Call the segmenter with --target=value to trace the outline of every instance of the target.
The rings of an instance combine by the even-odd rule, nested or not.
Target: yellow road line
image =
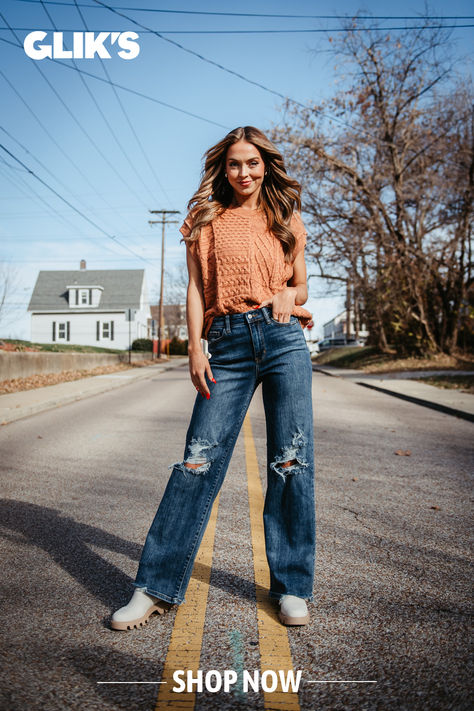
[[[199,667],[202,642],[210,579],[219,497],[217,497],[214,503],[209,521],[197,555],[192,575],[186,593],[186,603],[178,607],[161,680],[167,683],[160,686],[155,711],[171,708],[175,711],[182,709],[189,711],[194,709],[196,692],[173,692],[172,689],[175,684],[172,677],[175,670],[192,671],[194,677]]]
[[[259,646],[262,673],[267,670],[292,670],[293,666],[289,644],[287,629],[278,621],[276,604],[268,598],[270,580],[265,551],[263,516],[264,500],[250,418],[247,413],[243,424],[248,482],[248,492],[256,590]],[[264,709],[283,711],[299,711],[300,707],[297,692],[283,692],[280,682],[274,692],[264,692]]]

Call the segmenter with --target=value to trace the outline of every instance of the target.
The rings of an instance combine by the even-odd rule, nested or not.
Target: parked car
[[[316,355],[319,353],[319,343],[316,341],[307,340],[307,345],[309,349],[311,356]]]
[[[326,350],[333,348],[346,347],[353,347],[365,345],[359,340],[355,339],[351,339],[347,340],[343,337],[341,338],[326,338],[319,342],[319,351],[322,352]]]

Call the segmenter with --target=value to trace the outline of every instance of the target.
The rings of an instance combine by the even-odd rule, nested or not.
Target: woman
[[[305,625],[309,620],[306,600],[312,600],[315,542],[312,386],[311,360],[302,327],[311,320],[311,314],[301,306],[307,299],[305,255],[306,233],[299,214],[301,186],[287,175],[281,155],[261,130],[248,126],[237,128],[207,152],[201,185],[187,206],[191,210],[180,230],[186,243],[189,278],[187,308],[189,367],[192,381],[198,391],[186,437],[184,460],[171,466],[173,470],[144,545],[131,601],[112,616],[111,627],[123,630],[142,626],[154,612],[162,613],[171,604],[182,604],[195,558],[216,497],[225,476],[238,434],[256,387],[262,383],[267,435],[268,482],[264,510],[265,542],[270,574],[270,596],[280,602],[279,619],[284,625]],[[207,339],[210,359],[202,352],[201,337]]]

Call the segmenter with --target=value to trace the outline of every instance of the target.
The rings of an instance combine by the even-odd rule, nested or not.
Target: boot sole
[[[138,629],[148,623],[149,618],[155,613],[162,616],[169,608],[159,605],[154,605],[140,618],[130,621],[117,621],[111,620],[110,625],[111,629],[122,631],[129,631],[134,629]]]
[[[308,614],[302,617],[293,617],[285,615],[280,611],[278,615],[281,623],[287,626],[300,626],[308,624],[310,619]]]

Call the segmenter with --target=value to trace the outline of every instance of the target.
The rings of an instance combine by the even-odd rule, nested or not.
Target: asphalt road
[[[349,381],[313,373],[316,448],[317,564],[311,625],[287,630],[294,670],[303,671],[297,702],[303,711],[420,710],[471,709],[469,658],[470,600],[469,478],[473,468],[472,424],[356,385]],[[183,458],[184,437],[196,394],[184,366],[97,396],[14,422],[0,429],[1,521],[3,603],[1,610],[2,659],[1,708],[7,711],[28,710],[61,711],[65,709],[151,711],[156,707],[157,684],[98,684],[104,681],[159,681],[176,617],[175,610],[132,633],[114,633],[107,626],[109,614],[128,600],[143,540],[165,486],[170,464]],[[259,669],[259,647],[244,443],[241,432],[220,498],[200,663],[202,670]],[[235,687],[230,693],[204,691],[196,696],[194,709],[264,709],[264,697]],[[259,390],[249,412],[263,486],[265,470],[265,422]],[[184,708],[178,696],[169,708]],[[396,456],[395,451],[411,451],[410,456]]]

